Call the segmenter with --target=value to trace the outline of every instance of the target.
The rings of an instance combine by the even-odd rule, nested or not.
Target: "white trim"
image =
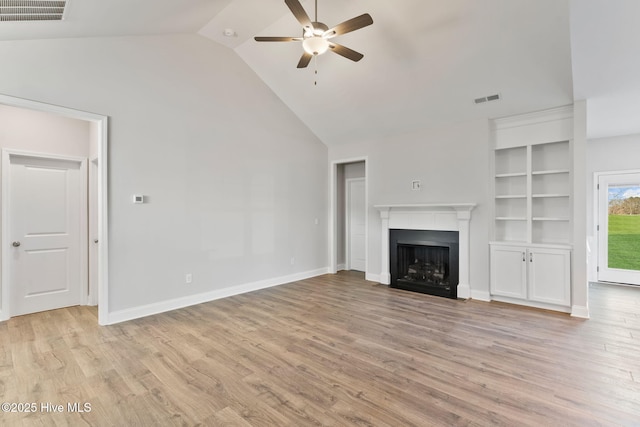
[[[377,205],[373,206],[379,210],[381,221],[381,262],[380,283],[388,285],[391,283],[390,267],[389,230],[394,228],[420,230],[447,230],[459,232],[459,282],[457,286],[457,298],[467,299],[472,297],[472,292],[470,284],[470,226],[471,212],[477,205],[473,203],[438,203],[434,204]],[[479,294],[479,299],[485,299],[487,295]]]
[[[108,209],[108,120],[106,116],[102,116],[101,120],[98,123],[98,181],[98,242],[98,323],[103,326],[108,321],[109,299],[109,260],[108,256],[109,252]]]
[[[380,275],[370,273],[366,273],[365,276],[365,280],[368,281],[377,282],[381,284],[382,284],[381,280],[380,279]]]
[[[515,247],[525,246],[531,248],[545,248],[560,249],[573,250],[573,244],[554,244],[536,243],[532,243],[513,241],[490,241],[489,243],[490,245],[511,246],[517,246]]]
[[[588,307],[584,306],[575,306],[575,305],[571,307],[571,315],[572,317],[588,319],[590,318],[590,315]]]
[[[346,270],[346,266],[343,262],[342,264],[337,264],[336,269],[338,270],[336,271],[341,271]]]
[[[546,122],[568,119],[572,119],[574,110],[573,105],[567,105],[559,107],[544,110],[512,116],[498,118],[491,121],[492,125],[491,130],[498,130],[531,125],[535,125]]]
[[[470,295],[471,299],[487,302],[490,302],[492,298],[490,292],[486,291],[482,291],[470,289]]]
[[[574,110],[572,105],[541,111],[496,119],[492,120],[490,129],[493,149],[509,148],[563,141],[568,141],[574,138]]]
[[[540,302],[531,300],[527,300],[502,296],[493,295],[491,299],[494,301],[507,303],[514,304],[531,307],[542,309],[568,313],[572,312],[570,308],[565,306],[559,305]]]
[[[0,104],[21,108],[56,114],[75,119],[99,122],[106,118],[106,116],[50,104],[0,94]]]
[[[1,266],[0,291],[1,295],[0,306],[0,321],[4,321],[10,319],[10,306],[9,301],[10,295],[9,290],[8,257],[5,253],[9,243],[8,235],[9,235],[7,215],[8,209],[5,200],[8,195],[9,184],[7,179],[10,159],[8,154],[3,149],[2,156],[2,194],[1,192],[2,217],[0,242]]]
[[[592,200],[592,225],[593,247],[587,246],[588,254],[587,262],[593,264],[587,266],[588,270],[588,280],[593,281],[597,281],[597,269],[599,261],[599,238],[598,234],[599,214],[599,198],[598,189],[600,173],[596,172],[593,175]]]
[[[600,184],[609,185],[608,179],[614,179],[616,184],[627,183],[637,183],[638,180],[631,177],[640,175],[640,170],[625,171],[616,171],[598,172],[594,173],[595,182],[594,189],[594,235],[596,238],[596,268],[595,281],[618,282],[639,285],[640,275],[636,270],[627,270],[608,267],[608,244],[602,244],[608,239],[608,194],[599,192],[598,187]],[[600,230],[597,229],[600,224]],[[596,270],[599,265],[599,271]],[[600,190],[605,191],[602,187]]]
[[[112,312],[108,316],[108,321],[104,324],[109,325],[187,307],[258,290],[328,274],[330,268],[323,268],[294,274],[225,288],[199,294],[182,297],[174,299]]]
[[[55,114],[71,118],[93,122],[97,124],[98,130],[98,235],[99,242],[98,255],[99,306],[98,311],[98,322],[102,325],[107,323],[109,302],[108,297],[108,181],[108,117],[103,115],[72,109],[55,105],[0,94],[0,104],[21,108]],[[3,309],[0,313],[0,321],[9,319],[8,314]],[[2,300],[4,305],[5,298],[4,293],[6,288],[2,286]]]
[[[435,204],[402,204],[380,205],[376,205],[373,207],[379,210],[387,209],[385,210],[408,211],[442,210],[447,211],[454,210],[458,212],[469,212],[475,208],[478,205],[474,203],[437,203]]]
[[[329,273],[334,274],[338,272],[337,255],[337,206],[336,202],[337,198],[337,165],[361,162],[365,163],[365,253],[365,276],[369,268],[369,165],[368,156],[361,157],[343,159],[331,161],[329,169],[329,223],[328,227],[329,237],[328,241],[329,245]]]
[[[95,193],[95,205],[90,197],[88,200],[88,243],[89,248],[88,253],[88,284],[88,296],[87,305],[96,306],[99,300],[98,274],[96,272],[94,281],[91,269],[92,264],[98,265],[98,255],[96,246],[94,254],[91,248],[96,244],[92,241],[98,234],[97,216],[95,224],[92,224],[92,220],[97,210],[98,195]],[[93,192],[97,192],[98,188],[98,169],[99,161],[97,157],[89,161],[88,183],[89,187],[87,192],[88,196],[93,196]],[[92,259],[92,254],[95,258],[96,259]]]
[[[2,254],[0,262],[2,272],[0,282],[2,297],[0,307],[0,321],[8,320],[11,316],[10,295],[10,254],[3,248],[8,248],[10,243],[10,206],[9,199],[11,184],[10,174],[11,158],[14,157],[61,160],[80,164],[81,189],[80,187],[79,201],[80,207],[85,210],[85,214],[79,216],[80,225],[79,246],[79,256],[81,260],[79,267],[81,280],[80,287],[80,304],[85,306],[88,302],[87,282],[88,278],[88,242],[87,227],[88,216],[87,191],[88,181],[87,166],[88,158],[11,149],[2,149],[2,169],[1,173],[2,185],[2,192],[0,197],[2,209],[0,245]]]
[[[589,270],[589,274],[591,281],[598,281],[598,273],[597,268],[600,261],[600,241],[598,228],[599,222],[599,208],[600,208],[598,188],[600,177],[609,175],[613,175],[631,173],[640,173],[640,170],[623,170],[619,171],[593,172],[592,203],[592,231],[594,247],[589,249],[589,253],[595,255],[589,256],[587,261],[592,263],[587,266]]]

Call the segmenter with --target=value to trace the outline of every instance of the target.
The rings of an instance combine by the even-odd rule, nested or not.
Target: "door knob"
[[[18,241],[14,241],[12,244],[13,247],[18,247],[22,244]]]

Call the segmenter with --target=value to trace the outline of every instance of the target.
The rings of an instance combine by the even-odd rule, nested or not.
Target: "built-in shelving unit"
[[[570,140],[505,148],[495,148],[495,240],[499,241],[529,244],[533,243],[570,244],[571,181],[571,171]]]
[[[494,120],[493,177],[494,211],[493,238],[491,244],[491,293],[493,299],[567,311],[570,306],[570,269],[572,234],[572,143],[573,121],[571,108],[561,108],[550,111]]]

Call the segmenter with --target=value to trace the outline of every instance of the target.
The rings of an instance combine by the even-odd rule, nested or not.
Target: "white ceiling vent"
[[[476,98],[474,101],[475,104],[480,104],[488,102],[500,100],[501,98],[502,97],[498,94],[493,94],[495,95],[491,95],[479,98]]]
[[[65,7],[68,1],[39,0],[0,0],[0,21],[59,21],[63,19],[64,15]]]

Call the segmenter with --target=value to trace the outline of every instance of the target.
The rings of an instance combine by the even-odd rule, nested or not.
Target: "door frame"
[[[98,259],[99,241],[94,243],[94,239],[98,239],[97,206],[99,194],[98,193],[98,179],[99,169],[98,167],[99,161],[97,157],[89,158],[88,167],[88,184],[89,188],[87,193],[88,207],[88,259],[89,273],[88,277],[89,295],[87,305],[98,305],[99,299],[98,272],[97,273]],[[94,264],[93,270],[95,271],[95,277],[91,272]]]
[[[1,179],[2,185],[1,202],[2,208],[1,213],[2,217],[1,224],[2,234],[0,238],[0,244],[3,249],[9,248],[12,235],[10,228],[11,218],[10,212],[11,166],[11,159],[16,157],[23,158],[61,160],[80,164],[80,175],[83,180],[80,195],[80,205],[84,207],[84,215],[80,215],[80,231],[80,241],[79,254],[81,262],[79,266],[81,279],[80,290],[80,305],[87,305],[89,300],[88,275],[89,266],[88,261],[88,217],[89,213],[87,202],[88,181],[87,158],[74,156],[70,156],[11,149],[2,149],[2,162]],[[11,269],[10,251],[6,250],[6,256],[2,256],[1,263],[1,283],[6,284],[2,290],[2,301],[7,303],[7,311],[10,317],[12,315],[11,298],[10,267]]]
[[[368,189],[369,181],[369,165],[368,156],[358,157],[331,161],[329,171],[329,210],[329,274],[336,274],[338,265],[337,258],[338,254],[337,245],[338,240],[337,231],[338,208],[337,197],[338,193],[337,186],[338,165],[360,162],[365,162],[365,265],[365,276],[366,280],[378,281],[378,277],[370,277],[369,272],[369,214],[369,193]]]
[[[95,124],[97,129],[97,141],[98,175],[97,179],[98,203],[98,237],[99,241],[98,256],[98,324],[103,325],[109,324],[108,277],[108,151],[108,117],[103,115],[78,110],[0,94],[0,104],[26,109],[55,114],[70,118],[82,120]],[[2,268],[2,273],[0,277],[0,321],[8,320],[10,316],[9,285],[5,265],[9,251],[5,250],[8,243],[8,225],[6,211],[6,193],[4,189],[5,184],[3,179],[3,189],[1,197],[2,202],[2,235],[0,239],[0,253]],[[3,176],[5,171],[3,166]]]
[[[350,208],[348,210],[351,193],[350,184],[356,182],[364,182],[365,186],[365,200],[366,198],[366,178],[350,178],[345,180],[345,217],[344,221],[345,227],[345,267],[347,270],[351,270],[351,259],[350,255],[351,243],[351,235]],[[366,212],[367,208],[365,203],[365,221],[366,219]],[[365,227],[365,240],[366,238],[366,229]],[[366,246],[365,251],[366,253]]]
[[[605,176],[631,174],[640,174],[640,169],[636,169],[632,170],[620,170],[614,171],[594,172],[593,179],[593,226],[592,230],[595,244],[594,253],[595,255],[591,258],[594,262],[591,268],[591,276],[595,281],[599,281],[599,273],[598,269],[600,261],[600,255],[603,243],[601,241],[600,236],[600,232],[598,228],[600,224],[600,214],[601,212],[599,186],[600,178]]]

